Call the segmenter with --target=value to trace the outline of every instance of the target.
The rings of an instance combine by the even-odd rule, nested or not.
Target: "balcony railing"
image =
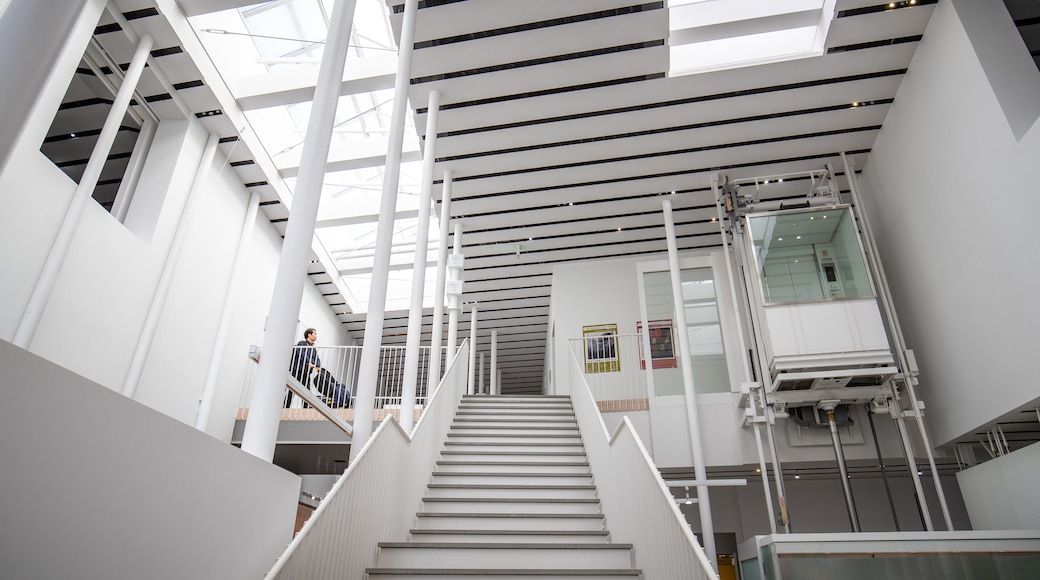
[[[316,397],[325,401],[345,420],[352,421],[354,417],[354,403],[358,388],[357,382],[362,346],[322,346],[318,347],[293,347],[295,358],[312,360],[302,356],[305,349],[313,349],[317,355],[320,368],[330,373],[334,380],[350,393],[350,403],[344,407],[335,404],[334,393],[315,381],[318,372],[308,369],[294,373],[299,378],[306,378],[306,385]],[[405,366],[405,346],[385,346],[380,349],[380,353],[373,419],[379,420],[389,415],[399,418],[399,410],[401,406]],[[416,392],[415,420],[427,404],[428,392],[427,380],[430,361],[430,348],[422,345],[419,352]],[[283,411],[282,420],[320,420],[320,414],[298,396],[286,390],[288,405]],[[258,356],[255,347],[247,363],[239,405],[238,419],[246,419],[257,369]],[[446,357],[442,354],[442,368]]]
[[[570,339],[570,345],[600,412],[620,412],[646,410],[649,408],[649,393],[640,334],[636,334],[622,335],[598,336],[593,338]]]

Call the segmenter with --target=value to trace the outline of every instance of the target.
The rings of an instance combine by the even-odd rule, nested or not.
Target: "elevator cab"
[[[749,213],[742,216],[749,291],[761,325],[761,343],[768,366],[765,384],[769,392],[802,391],[880,385],[898,371],[894,355],[888,339],[876,293],[868,272],[853,213],[847,204]]]

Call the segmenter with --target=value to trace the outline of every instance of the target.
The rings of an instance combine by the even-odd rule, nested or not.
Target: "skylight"
[[[823,54],[828,27],[833,17],[835,0],[669,0],[669,39],[670,75],[675,76],[770,63]]]
[[[342,273],[340,278],[347,291],[346,300],[352,312],[367,313],[373,251],[383,182],[384,166],[359,166],[355,160],[385,156],[394,97],[392,88],[345,95],[339,99],[333,136],[315,233]],[[234,94],[242,79],[260,78],[264,93],[275,93],[285,88],[280,83],[293,81],[296,70],[303,75],[316,74],[324,48],[333,0],[279,0],[241,8],[200,15],[190,19],[205,47]],[[421,170],[420,162],[402,163],[399,185],[386,310],[400,310],[409,308]],[[245,110],[249,125],[281,172],[290,191],[295,188],[296,175],[312,102],[304,102]],[[396,58],[396,46],[389,23],[386,5],[382,0],[357,0],[346,66],[348,71],[362,63]],[[406,115],[404,151],[418,151],[419,145],[411,115]],[[426,268],[424,306],[432,306],[435,268]],[[428,257],[436,260],[438,239],[431,238]],[[438,232],[437,216],[431,215],[430,232]]]

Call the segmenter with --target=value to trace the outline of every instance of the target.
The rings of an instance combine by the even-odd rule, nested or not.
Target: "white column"
[[[449,314],[447,346],[446,356],[449,363],[455,355],[458,345],[457,334],[458,320],[461,309],[461,300],[459,295],[455,294],[448,294],[448,310]],[[456,222],[454,227],[453,244],[453,255],[461,255],[462,237],[462,223]],[[449,281],[457,281],[462,279],[458,268],[449,267]]]
[[[492,395],[500,395],[500,378],[497,367],[497,330],[491,330],[491,337],[490,372],[490,390]]]
[[[146,317],[139,335],[126,377],[121,391],[123,395],[133,398],[139,385],[140,380],[173,280],[173,275],[179,261],[180,251],[188,229],[195,200],[199,197],[199,191],[207,182],[217,149],[219,138],[216,134],[210,134],[180,215],[172,241],[164,259],[158,280],[155,287]]]
[[[377,232],[369,297],[369,310],[367,314],[359,372],[358,387],[355,408],[355,420],[350,455],[351,461],[355,458],[371,435],[374,404],[384,319],[389,269],[403,142],[403,135],[414,40],[414,30],[418,0],[406,0],[400,42],[391,122]]]
[[[480,351],[479,358],[479,364],[478,371],[479,375],[478,384],[478,389],[480,393],[485,395],[488,394],[485,390],[485,383],[484,379],[485,371],[485,353]]]
[[[78,185],[75,190],[31,295],[12,341],[15,345],[28,349],[54,288],[63,263],[66,257],[86,203],[90,199],[99,179],[152,47],[154,39],[145,33],[141,38],[105,121]]]
[[[476,346],[477,324],[478,308],[475,302],[471,307],[471,317],[469,338],[470,342],[468,366],[468,383],[467,394],[472,395],[476,394],[476,382],[475,378],[476,368]]]
[[[414,422],[414,412],[419,361],[419,351],[422,325],[423,305],[428,247],[431,195],[435,154],[439,92],[435,90],[429,93],[425,146],[423,154],[423,165],[413,268],[413,274],[405,357],[405,365],[402,388],[402,404],[399,423],[406,433],[411,433]]]
[[[451,170],[445,170],[443,175],[440,222],[437,270],[435,286],[435,292],[431,340],[431,351],[428,382],[428,395],[432,393],[440,381],[441,377],[440,371],[442,358],[442,341],[446,275],[450,213],[451,187],[453,174]]]
[[[267,461],[273,458],[297,319],[307,277],[307,269],[339,94],[356,0],[339,0],[334,5],[310,114],[299,173],[283,243],[262,348],[262,352],[250,404],[250,411],[243,435],[242,449]]]
[[[250,241],[252,237],[261,196],[259,192],[253,191],[250,196],[238,243],[231,273],[226,291],[211,358],[196,420],[195,426],[198,430],[206,431],[216,392],[219,374],[224,358],[226,343],[232,317],[237,290],[241,278],[242,278]]]
[[[665,200],[663,204],[668,255],[677,331],[682,359],[682,370],[687,417],[689,422],[689,433],[696,479],[703,482],[707,479],[700,434],[698,408],[692,371],[691,347],[689,341],[680,273],[671,201]],[[713,568],[717,568],[717,559],[709,497],[709,487],[705,485],[698,485],[697,494],[704,546],[707,557]]]

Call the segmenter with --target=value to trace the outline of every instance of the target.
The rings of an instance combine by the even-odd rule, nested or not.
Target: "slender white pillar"
[[[437,123],[437,115],[439,108],[439,92],[435,90],[429,93],[425,148],[423,154],[423,160],[418,220],[417,224],[410,306],[406,341],[405,364],[402,388],[402,404],[399,423],[406,433],[410,433],[414,423],[414,413],[419,361],[419,350],[422,326],[423,306],[428,248],[431,195],[435,154]]]
[[[123,395],[133,398],[139,385],[140,380],[170,289],[190,220],[194,202],[199,196],[199,190],[203,188],[208,180],[209,175],[217,149],[219,138],[216,134],[210,134],[192,184],[184,204],[172,241],[164,259],[158,280],[156,284],[145,320],[139,335],[122,390]]]
[[[500,378],[497,366],[497,330],[491,330],[491,342],[490,367],[491,395],[500,395]]]
[[[350,455],[351,461],[355,458],[372,434],[372,413],[374,405],[385,310],[389,268],[402,154],[404,126],[414,40],[414,31],[418,0],[406,0],[399,48],[394,97],[375,248],[368,308],[359,370],[358,389],[355,407],[355,420]]]
[[[195,427],[201,431],[206,431],[216,392],[219,374],[224,358],[226,344],[231,322],[238,285],[242,278],[250,241],[252,237],[261,196],[258,191],[253,191],[250,196],[228,284],[226,291],[211,358],[196,420]]]
[[[243,435],[242,449],[267,461],[271,461],[274,453],[296,324],[307,276],[308,262],[340,89],[356,0],[338,0],[334,5],[317,81],[302,153],[302,160],[283,243],[262,348],[262,352],[250,404],[250,411]]]
[[[478,307],[475,302],[471,307],[470,337],[468,385],[467,394],[472,395],[476,394],[476,344]]]
[[[671,201],[665,200],[663,204],[668,255],[677,331],[682,359],[682,370],[686,409],[689,425],[689,433],[696,479],[703,482],[707,479],[700,433],[698,408],[692,371],[692,357],[688,334],[677,249]],[[709,486],[700,484],[697,488],[698,504],[705,552],[710,564],[717,569],[717,558],[709,496]]]
[[[489,394],[485,390],[485,382],[484,378],[485,372],[485,353],[480,351],[479,358],[479,362],[478,371],[479,375],[478,384],[478,391],[484,395]]]
[[[427,386],[430,395],[439,383],[441,378],[440,372],[442,357],[442,341],[446,275],[450,213],[451,187],[453,174],[451,170],[445,170],[443,175],[439,237],[438,255],[431,337],[431,350],[428,381]]]
[[[53,291],[63,263],[66,257],[86,203],[90,199],[99,179],[143,70],[153,44],[153,38],[147,34],[141,37],[131,61],[79,182],[73,193],[70,202],[15,333],[12,342],[20,347],[28,349]]]
[[[451,293],[448,297],[448,314],[449,312],[447,347],[446,354],[447,360],[451,361],[454,356],[458,346],[457,332],[459,315],[461,311],[461,299],[459,295]],[[456,222],[454,226],[453,243],[453,255],[461,255],[462,239],[462,223]],[[449,280],[453,281],[457,281],[462,279],[458,268],[449,267]]]

